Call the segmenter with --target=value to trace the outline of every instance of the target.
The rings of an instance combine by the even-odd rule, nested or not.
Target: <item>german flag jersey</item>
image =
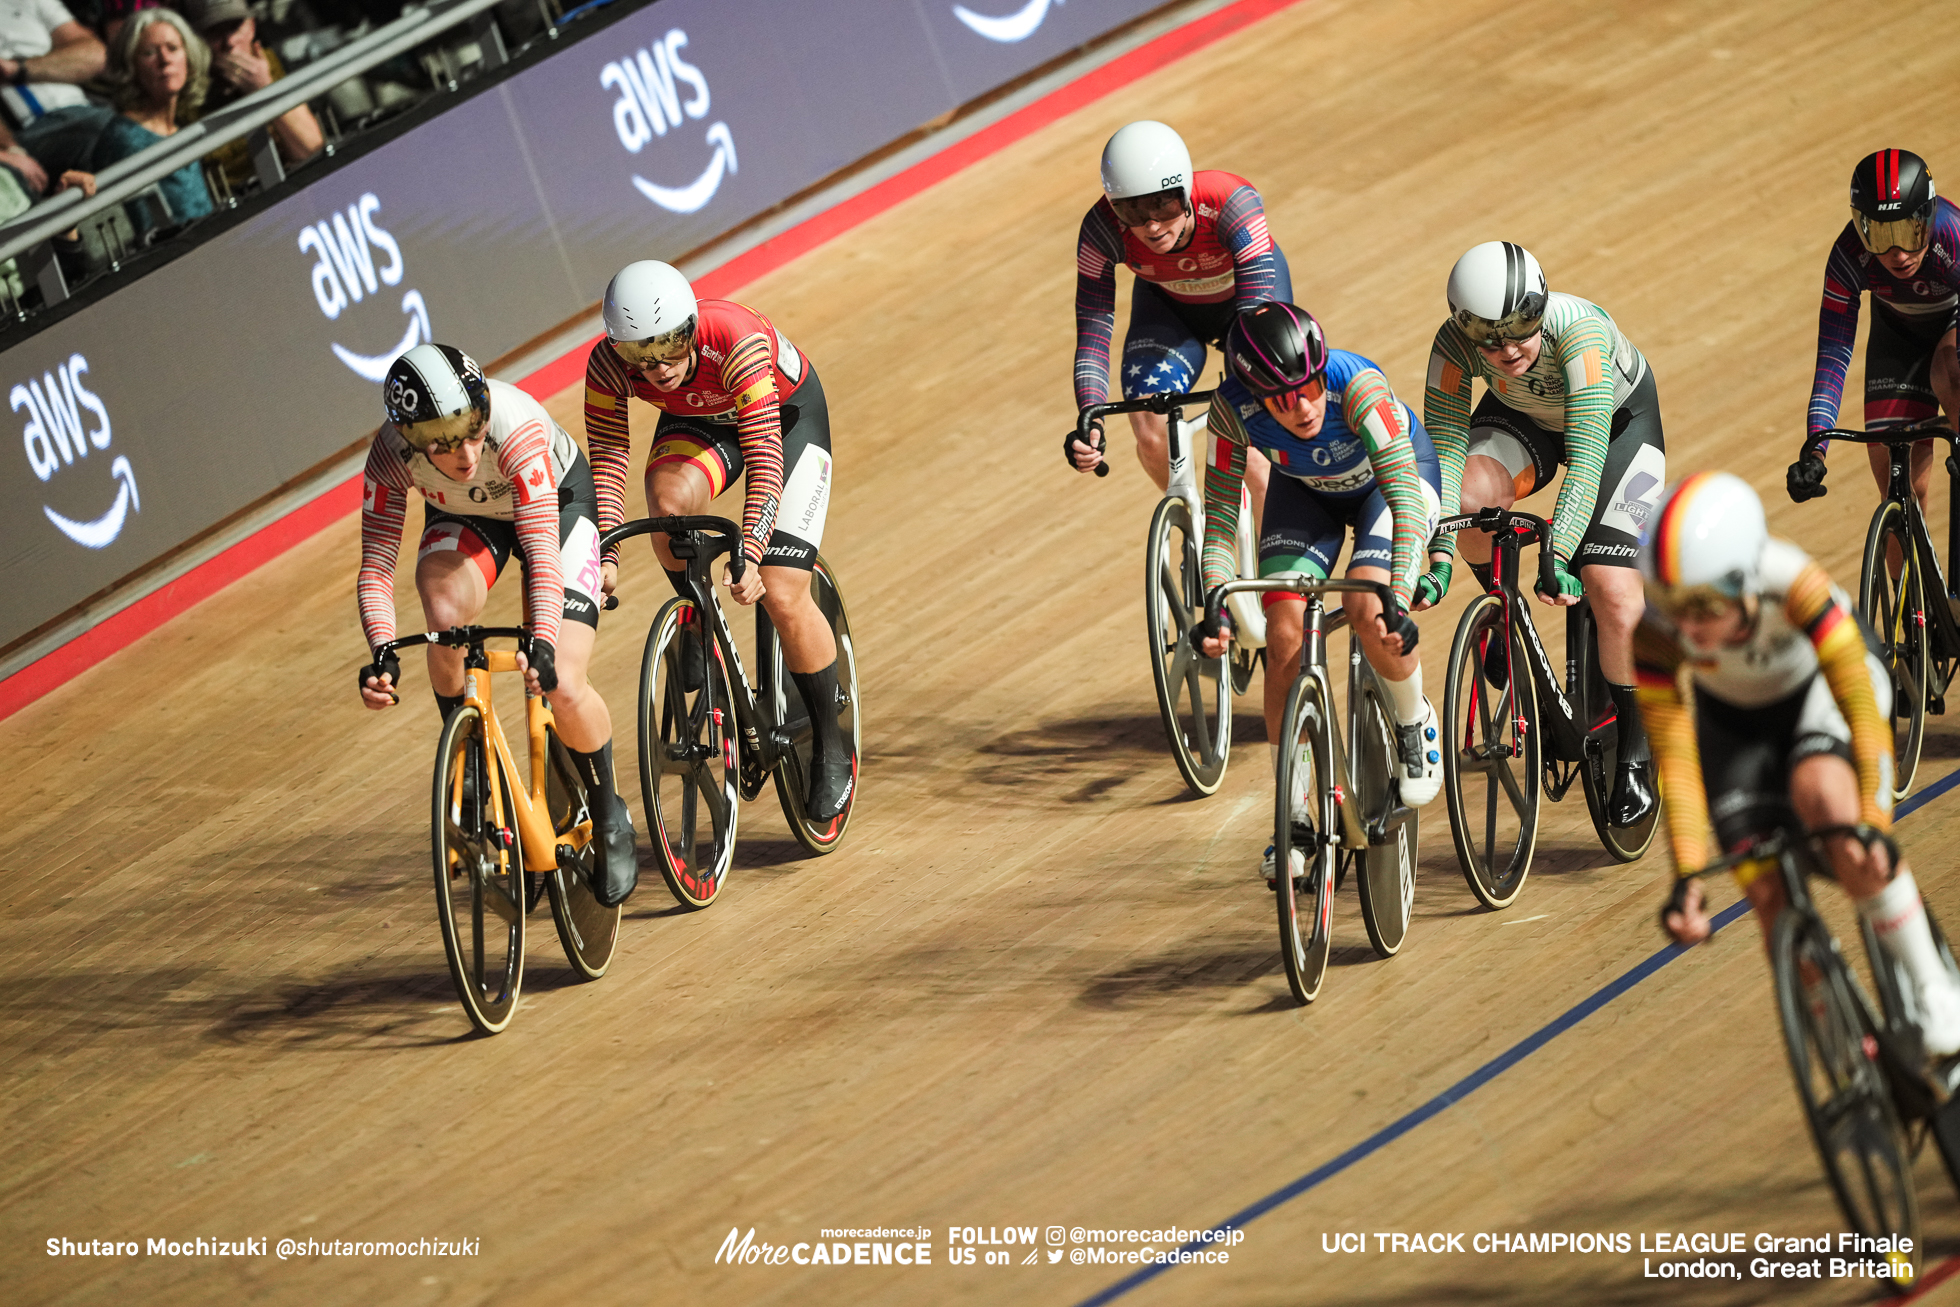
[[[663,393],[620,359],[607,338],[596,343],[588,359],[584,410],[602,534],[625,519],[625,481],[630,461],[626,403],[635,397],[677,418],[736,427],[745,473],[743,528],[745,552],[759,563],[773,529],[784,483],[781,407],[796,391],[806,372],[806,362],[789,340],[760,313],[729,300],[703,300],[697,306],[696,367],[675,390]],[[605,555],[608,562],[618,556],[615,548]]]

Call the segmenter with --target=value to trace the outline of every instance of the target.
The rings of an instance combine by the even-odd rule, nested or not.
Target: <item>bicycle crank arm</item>
[[[1408,806],[1399,804],[1378,824],[1370,822],[1367,831],[1367,841],[1372,846],[1378,846],[1392,842],[1400,828],[1412,820],[1417,816],[1417,810]]]

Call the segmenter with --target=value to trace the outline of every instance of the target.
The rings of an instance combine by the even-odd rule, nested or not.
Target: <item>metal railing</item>
[[[104,168],[96,175],[97,191],[92,198],[73,188],[47,199],[0,226],[0,264],[26,254],[91,217],[128,200],[175,171],[225,145],[264,130],[278,117],[397,55],[481,16],[485,67],[500,65],[506,54],[489,12],[500,0],[439,0],[432,5],[407,8],[399,19],[337,49],[165,138],[163,142]],[[39,276],[44,294],[52,302],[65,297],[66,285],[49,286],[46,271],[56,268],[50,250],[41,250],[41,257],[25,260],[44,269]],[[276,182],[284,176],[270,143],[272,178],[261,160],[261,180]]]

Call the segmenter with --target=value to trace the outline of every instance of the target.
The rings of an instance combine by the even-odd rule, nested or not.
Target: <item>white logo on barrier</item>
[[[105,404],[82,381],[90,366],[79,352],[39,379],[12,386],[9,399],[13,412],[27,411],[28,421],[23,430],[23,444],[29,464],[39,480],[47,483],[57,470],[89,456],[90,448],[105,451],[111,442],[112,428]],[[75,543],[99,550],[117,539],[131,508],[140,509],[135,477],[128,459],[119,455],[112,460],[108,471],[121,484],[115,502],[104,515],[91,521],[77,522],[44,505],[44,515]],[[85,430],[83,412],[93,415],[96,425]]]
[[[953,7],[954,15],[972,31],[990,40],[1002,43],[1014,43],[1025,39],[1036,31],[1047,16],[1050,0],[1029,0],[1025,7],[1010,15],[996,17],[977,13],[957,3]],[[1052,0],[1058,6],[1065,0]]]
[[[601,72],[600,85],[617,93],[612,112],[616,133],[628,152],[636,155],[654,138],[683,125],[683,117],[699,120],[707,115],[711,101],[708,82],[699,69],[683,60],[679,52],[689,43],[686,34],[677,27],[632,57],[608,63]],[[635,173],[631,182],[648,200],[673,213],[693,213],[704,207],[716,194],[724,176],[738,171],[733,135],[725,122],[716,121],[706,129],[705,140],[715,153],[696,180],[682,187],[663,187]],[[684,101],[678,83],[693,90]]]
[[[298,240],[299,251],[316,257],[310,278],[319,308],[330,321],[337,320],[344,310],[370,296],[378,297],[381,286],[397,286],[403,279],[405,267],[399,243],[375,219],[382,202],[370,191],[344,212],[302,230]],[[381,383],[394,359],[419,343],[434,340],[426,304],[419,291],[410,288],[402,297],[401,310],[409,318],[402,340],[384,353],[364,355],[332,342],[331,349],[347,367],[370,382]],[[376,251],[387,256],[377,267]]]

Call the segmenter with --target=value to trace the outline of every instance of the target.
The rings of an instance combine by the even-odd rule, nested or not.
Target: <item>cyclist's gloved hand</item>
[[[1829,488],[1823,484],[1827,471],[1827,465],[1822,457],[1811,452],[1788,466],[1786,477],[1787,489],[1791,500],[1799,503],[1826,495]]]
[[[391,652],[383,657],[361,668],[357,675],[357,688],[364,691],[368,688],[367,683],[369,679],[388,678],[390,686],[398,691],[401,684],[401,667],[399,658]]]
[[[1429,569],[1417,578],[1411,598],[1411,609],[1427,608],[1441,602],[1449,589],[1452,573],[1452,560],[1449,556],[1432,557]]]
[[[1200,656],[1204,656],[1202,645],[1205,641],[1216,638],[1230,639],[1234,633],[1234,625],[1228,611],[1222,609],[1216,622],[1208,615],[1194,623],[1190,637],[1194,649]]]
[[[1389,634],[1400,636],[1402,643],[1402,653],[1406,655],[1414,652],[1417,646],[1419,635],[1418,625],[1406,609],[1391,600],[1384,609],[1383,620]]]
[[[558,683],[555,667],[555,651],[552,642],[534,636],[531,643],[528,659],[529,668],[536,673],[540,688],[547,693],[556,690]]]
[[[1556,592],[1548,592],[1543,588],[1542,581],[1534,583],[1535,592],[1547,599],[1555,599],[1561,597],[1581,597],[1584,592],[1582,582],[1564,567],[1555,565],[1554,570],[1554,577],[1557,587]]]
[[[1100,452],[1106,447],[1103,436],[1102,421],[1098,419],[1090,423],[1089,437],[1085,439],[1077,429],[1071,428],[1064,437],[1064,456],[1071,469],[1079,472],[1088,470],[1095,465],[1078,462],[1078,453],[1076,447],[1078,443],[1086,444],[1088,448]]]
[[[1700,893],[1695,893],[1692,905],[1690,899],[1690,890],[1699,884],[1694,878],[1682,876],[1676,878],[1669,897],[1658,912],[1659,923],[1663,932],[1671,941],[1687,946],[1699,941],[1700,936],[1685,938],[1670,925],[1669,918],[1678,914],[1682,927],[1692,935],[1699,907]]]

